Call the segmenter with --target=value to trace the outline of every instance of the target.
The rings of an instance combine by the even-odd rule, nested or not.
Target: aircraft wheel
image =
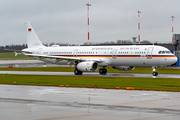
[[[99,68],[99,73],[102,74],[106,74],[107,73],[107,69],[105,69],[101,68],[100,70]]]
[[[153,72],[153,74],[152,72],[153,76],[157,76],[158,74],[158,72]]]
[[[99,69],[99,73],[102,74],[103,73],[103,69],[101,69],[103,68]]]
[[[82,75],[83,72],[78,70],[79,69],[75,69],[74,72],[75,75]]]
[[[107,73],[107,69],[103,69],[103,74],[106,74]]]
[[[79,75],[82,75],[83,72],[81,71],[79,71]]]
[[[78,75],[78,70],[76,68],[74,71],[75,76],[76,75]]]

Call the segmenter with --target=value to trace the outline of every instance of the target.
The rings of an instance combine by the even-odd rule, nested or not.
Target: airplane
[[[27,22],[24,22],[27,36],[27,42],[28,48],[23,49],[22,52],[25,56],[26,55],[37,58],[39,60],[49,63],[57,64],[62,65],[74,65],[75,68],[74,73],[76,75],[82,75],[83,72],[88,72],[97,71],[98,67],[103,67],[99,69],[99,74],[104,74],[108,73],[107,72],[106,66],[111,66],[115,69],[125,71],[130,71],[135,69],[135,66],[152,66],[153,70],[153,71],[152,75],[157,77],[158,73],[156,70],[157,66],[163,66],[170,65],[176,62],[177,61],[177,57],[173,54],[166,48],[161,46],[153,45],[129,45],[107,46],[65,46],[53,45],[49,47],[44,46],[38,37],[31,25],[29,21],[25,21]]]

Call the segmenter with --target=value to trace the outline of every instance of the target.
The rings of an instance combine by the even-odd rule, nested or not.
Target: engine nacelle
[[[131,71],[135,69],[135,67],[133,66],[113,66],[113,69],[121,70],[122,71]]]
[[[91,61],[89,62],[81,62],[77,64],[77,69],[81,71],[96,71],[98,68],[98,64],[95,62]]]

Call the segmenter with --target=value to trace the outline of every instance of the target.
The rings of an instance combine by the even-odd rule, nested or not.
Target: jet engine
[[[134,70],[135,67],[133,66],[113,66],[113,70],[114,69],[125,71],[130,71]]]
[[[77,69],[81,71],[96,71],[98,68],[98,64],[96,62],[90,61],[88,62],[81,62],[77,64]]]

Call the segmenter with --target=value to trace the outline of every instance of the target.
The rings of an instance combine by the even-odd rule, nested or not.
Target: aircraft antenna
[[[88,45],[89,43],[89,37],[90,39],[89,34],[89,6],[90,6],[92,5],[88,3],[86,4],[87,6],[87,19],[88,31]]]
[[[140,13],[142,13],[138,10],[137,14],[138,12],[138,34],[139,32],[138,38],[139,44],[140,42]]]
[[[176,18],[173,16],[171,16],[172,20],[172,44],[174,42],[173,39],[173,34],[174,30],[173,23],[173,18]]]

